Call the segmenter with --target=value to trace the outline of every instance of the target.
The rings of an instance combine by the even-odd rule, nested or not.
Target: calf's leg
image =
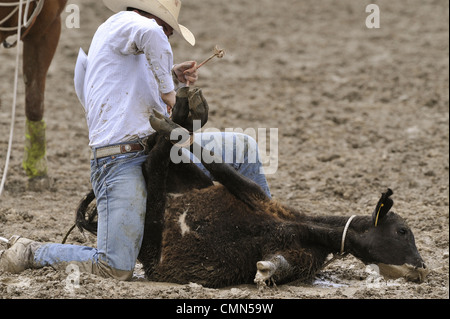
[[[222,159],[212,152],[209,152],[209,157],[207,161],[201,155],[201,162],[205,168],[209,171],[214,178],[223,185],[235,196],[253,209],[257,208],[261,202],[265,201],[270,199],[260,186],[251,180],[241,175],[228,164],[224,163]],[[154,129],[168,138],[171,136],[171,132],[181,128],[171,120],[159,114],[155,113],[156,116],[151,116],[151,124]],[[203,155],[207,152],[202,146],[193,141],[189,148],[192,153],[196,149],[200,149]],[[176,142],[185,143],[182,140],[187,134],[182,134]],[[179,147],[175,145],[174,147]]]
[[[314,252],[308,249],[288,249],[266,256],[263,261],[258,261],[256,265],[257,269],[254,281],[260,289],[268,284],[276,282],[281,283],[289,282],[293,280],[311,280],[315,274],[322,266],[324,258],[320,252]]]
[[[166,204],[166,183],[170,159],[169,155],[172,144],[160,136],[155,145],[149,153],[146,161],[143,165],[143,173],[146,177],[147,187],[147,201],[145,222],[143,240],[139,254],[138,259],[143,265],[147,277],[153,272],[154,268],[158,263],[161,255],[162,235],[164,227],[164,215]]]

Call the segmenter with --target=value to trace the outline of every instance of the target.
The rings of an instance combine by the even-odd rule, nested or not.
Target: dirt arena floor
[[[397,280],[386,280],[351,256],[330,265],[318,274],[314,284],[292,283],[260,291],[253,285],[243,285],[221,289],[209,289],[194,283],[183,285],[147,282],[138,264],[132,281],[126,283],[82,273],[79,278],[48,268],[26,271],[18,276],[0,272],[0,298],[121,298],[139,298],[316,299],[449,299],[449,2],[445,0],[372,1],[348,0],[269,0],[247,1],[185,0],[180,21],[191,29],[198,39],[194,48],[176,36],[171,39],[176,62],[194,59],[200,61],[208,57],[216,44],[227,51],[225,59],[214,61],[202,68],[197,86],[202,88],[211,108],[208,128],[278,129],[278,149],[275,145],[266,151],[265,164],[274,171],[267,176],[274,198],[311,214],[334,215],[371,214],[382,191],[389,187],[394,190],[394,210],[405,218],[415,234],[417,247],[432,273],[420,284]],[[62,36],[58,50],[49,72],[46,96],[46,112],[49,174],[53,180],[51,188],[42,190],[30,188],[21,166],[24,136],[24,86],[20,79],[18,107],[11,160],[4,194],[0,197],[0,236],[7,237],[17,234],[40,241],[60,243],[74,221],[74,212],[80,199],[90,189],[88,135],[83,110],[77,99],[73,85],[73,71],[79,47],[87,51],[96,28],[112,14],[97,0],[68,0],[80,9],[80,28],[69,28],[70,12],[64,12]],[[0,65],[0,171],[3,175],[10,125],[15,51],[0,48]],[[366,28],[366,5],[374,2],[380,7],[380,28]],[[75,231],[68,237],[68,244],[95,245],[95,239]]]

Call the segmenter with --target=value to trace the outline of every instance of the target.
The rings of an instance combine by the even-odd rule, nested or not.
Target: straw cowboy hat
[[[129,7],[135,8],[149,13],[161,19],[172,27],[177,32],[182,35],[185,40],[193,46],[195,45],[195,38],[191,31],[178,23],[178,18],[182,4],[180,0],[103,0],[104,4],[111,10],[114,12],[125,11]]]

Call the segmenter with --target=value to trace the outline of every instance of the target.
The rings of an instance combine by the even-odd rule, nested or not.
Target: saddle
[[[23,13],[23,20],[20,26],[18,25],[10,27],[3,27],[2,25],[6,23],[14,15],[19,11],[21,2],[7,3],[0,3],[3,6],[7,6],[14,7],[8,15],[0,21],[0,32],[10,32],[19,31],[19,26],[22,30],[20,40],[23,40],[27,35],[31,29],[34,24],[44,5],[45,0],[23,0],[25,7]],[[3,41],[3,47],[7,49],[12,48],[16,46],[19,39],[17,39],[11,43],[6,40]],[[34,8],[30,16],[28,17],[30,9],[30,6],[33,2]]]

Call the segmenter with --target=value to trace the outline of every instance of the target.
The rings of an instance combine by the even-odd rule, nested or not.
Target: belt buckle
[[[126,145],[121,145],[120,148],[120,152],[121,154],[130,152],[132,150],[132,146],[129,144],[124,144]]]

